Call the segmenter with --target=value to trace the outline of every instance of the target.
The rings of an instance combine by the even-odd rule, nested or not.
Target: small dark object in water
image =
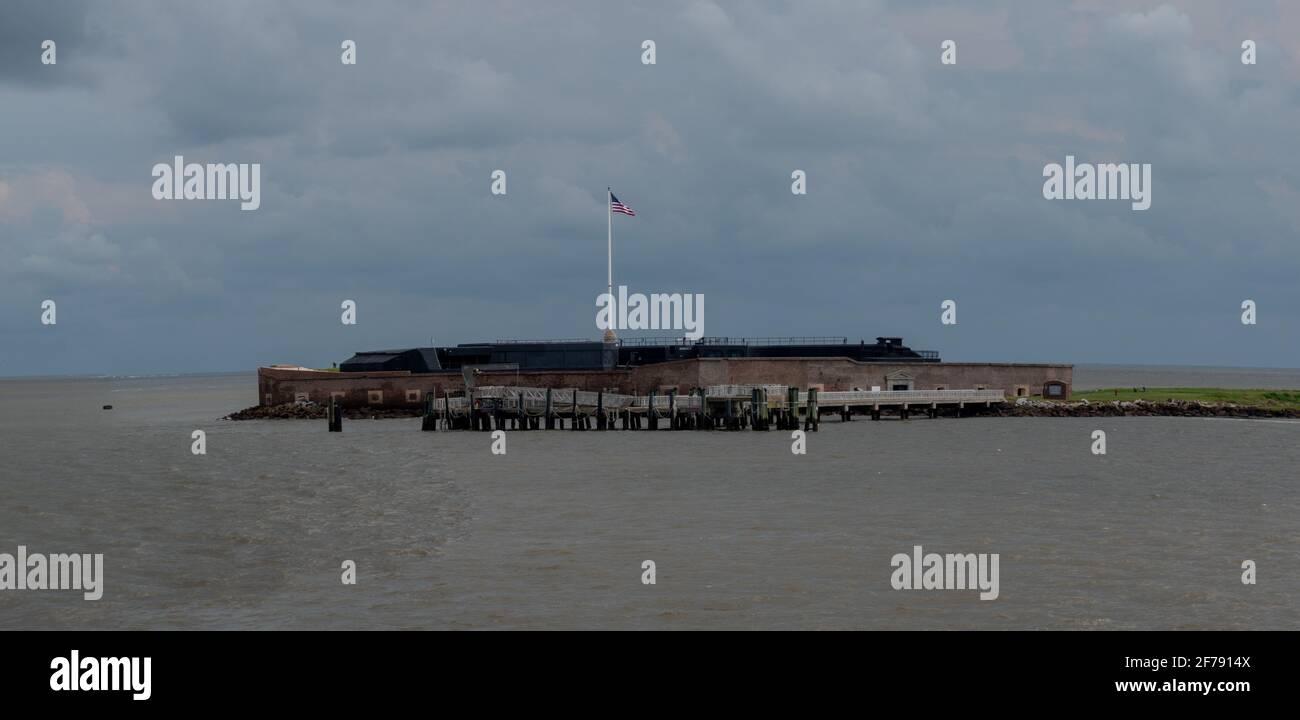
[[[113,409],[113,405],[105,405],[101,407],[104,410],[109,410]]]

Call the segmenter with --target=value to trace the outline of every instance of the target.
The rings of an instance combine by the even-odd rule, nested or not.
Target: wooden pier
[[[436,397],[432,392],[425,395],[422,430],[524,430],[555,429],[584,430],[728,430],[817,430],[823,416],[837,416],[846,423],[858,414],[878,421],[887,413],[908,421],[912,413],[921,412],[934,419],[941,414],[957,416],[980,411],[1005,402],[1004,390],[836,391],[805,390],[779,385],[727,385],[696,389],[683,395],[673,392],[633,395],[565,389],[493,386],[472,388],[466,395]],[[331,429],[336,431],[337,411],[331,413]]]

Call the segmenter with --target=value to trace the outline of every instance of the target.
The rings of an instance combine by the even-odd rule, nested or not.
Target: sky
[[[231,371],[284,362],[325,368],[359,350],[509,339],[598,338],[596,300],[606,283],[607,185],[638,215],[614,217],[614,282],[641,292],[704,294],[706,336],[898,336],[947,360],[1300,367],[1300,4],[1287,2],[930,1],[764,2],[117,2],[6,0],[0,6],[0,376]],[[1152,205],[1135,212],[1127,201],[1045,200],[1043,167],[1069,155],[1081,162],[1152,164]],[[177,155],[197,163],[260,163],[261,206],[244,212],[235,200],[154,200],[152,167]],[[56,65],[41,64],[44,40],[56,41]],[[343,300],[356,302],[356,325],[341,323]],[[940,322],[943,301],[956,302],[956,325]],[[356,65],[341,63],[344,40],[356,42]],[[806,195],[791,193],[794,170],[806,173]],[[1257,64],[1240,61],[1246,39],[1256,42]],[[1256,302],[1257,324],[1241,323],[1246,299]],[[56,301],[56,323],[42,324],[44,300]],[[940,62],[945,40],[956,43],[956,64]],[[489,190],[497,169],[506,172],[506,194]],[[643,41],[655,41],[655,64],[643,64]]]

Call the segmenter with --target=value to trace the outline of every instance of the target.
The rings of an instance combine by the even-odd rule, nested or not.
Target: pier
[[[877,421],[887,414],[907,421],[917,411],[935,419],[941,414],[959,417],[1005,403],[1004,390],[992,389],[889,391],[823,391],[813,388],[806,390],[779,385],[722,385],[696,389],[682,395],[672,391],[633,395],[571,389],[493,386],[471,388],[466,394],[454,396],[425,393],[422,430],[616,430],[817,430],[823,416],[836,416],[845,423],[860,415]]]

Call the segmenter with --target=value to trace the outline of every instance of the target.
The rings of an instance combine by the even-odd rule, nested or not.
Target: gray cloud
[[[243,3],[197,6],[137,2],[18,4],[0,25],[0,107],[11,108],[0,143],[0,324],[0,374],[235,369],[284,360],[323,365],[364,347],[518,337],[594,336],[594,298],[604,285],[604,187],[609,184],[639,215],[616,219],[616,280],[644,290],[704,292],[710,334],[897,334],[952,359],[1103,361],[1295,366],[1297,229],[1297,13],[1275,3],[994,3],[975,12],[956,2],[667,3],[644,6],[427,3]],[[1043,201],[1041,167],[1070,154],[1091,161],[1151,162],[1155,173],[1154,206],[1137,214],[1121,203]],[[262,162],[262,210],[244,214],[234,203],[152,201],[149,168],[177,153],[197,162]],[[47,27],[62,33],[59,70],[78,82],[42,75],[37,50]],[[57,328],[33,327],[46,296],[61,302]],[[1245,297],[1260,304],[1260,326],[1242,328],[1236,309]],[[361,323],[347,329],[337,322],[342,298],[358,300]],[[1260,65],[1241,66],[1239,43],[1251,35],[1261,44]],[[957,67],[940,67],[938,42],[951,38],[959,45]],[[939,302],[959,302],[959,326],[939,326]],[[508,196],[489,195],[490,172],[508,171]],[[790,171],[808,171],[809,195],[790,195]],[[358,41],[358,66],[338,63],[343,39]],[[641,40],[657,41],[658,65],[640,65]]]
[[[7,0],[0,9],[0,85],[12,84],[43,88],[68,84],[87,84],[94,75],[86,63],[93,62],[112,46],[113,40],[90,18],[91,4],[86,0],[60,0],[53,2],[42,0]],[[58,61],[52,65],[41,64],[42,43],[47,40],[55,41]]]

